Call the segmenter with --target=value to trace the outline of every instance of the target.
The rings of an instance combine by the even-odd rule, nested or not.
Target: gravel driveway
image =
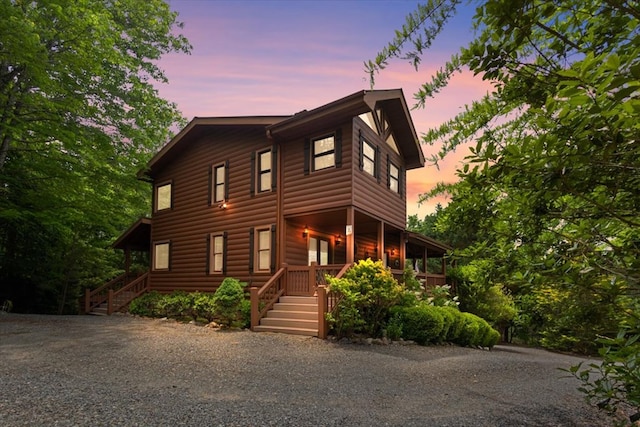
[[[18,315],[0,315],[0,425],[5,426],[604,426],[612,423],[587,405],[577,390],[578,382],[557,369],[580,362],[580,358],[513,346],[498,346],[491,351],[447,346],[428,347],[388,345],[339,344],[308,337],[241,331],[220,331],[200,326],[119,315],[110,317]]]

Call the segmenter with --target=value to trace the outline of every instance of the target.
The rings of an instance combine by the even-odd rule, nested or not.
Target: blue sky
[[[159,87],[160,95],[176,103],[185,117],[190,120],[195,116],[286,115],[305,109],[311,109],[360,90],[369,88],[368,76],[364,70],[364,62],[375,57],[378,51],[394,37],[394,30],[401,28],[406,16],[416,8],[417,1],[259,1],[170,0],[169,4],[184,24],[183,33],[193,45],[192,55],[168,55],[159,62],[169,79],[169,84]],[[413,105],[413,94],[454,53],[474,36],[470,25],[474,7],[465,5],[425,56],[418,72],[404,60],[396,60],[376,78],[376,89],[402,88],[409,104]],[[465,104],[481,97],[490,87],[467,71],[455,77],[450,86],[422,109],[413,111],[412,116],[418,135],[454,116]],[[421,216],[432,211],[436,201],[417,207],[418,194],[425,192],[438,182],[453,180],[456,165],[464,153],[458,153],[440,165],[440,171],[431,165],[408,174],[408,213]],[[427,156],[439,148],[422,146]]]

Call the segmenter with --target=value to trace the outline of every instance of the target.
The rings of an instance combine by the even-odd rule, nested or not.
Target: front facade
[[[424,271],[427,257],[442,257],[447,248],[433,241],[406,231],[406,171],[424,166],[424,158],[401,90],[361,91],[321,107],[289,116],[195,118],[151,160],[140,176],[153,185],[153,210],[150,222],[150,256],[149,289],[161,291],[214,291],[225,277],[234,277],[253,287],[262,287],[282,266],[349,265],[360,259],[381,259],[399,275],[409,259],[424,278],[437,276]],[[126,238],[120,238],[121,247],[126,247]],[[444,270],[440,275],[444,284]]]

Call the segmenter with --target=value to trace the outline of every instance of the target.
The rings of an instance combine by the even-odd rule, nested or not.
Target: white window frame
[[[394,192],[399,194],[400,192],[399,184],[400,182],[400,170],[396,165],[391,162],[389,162],[389,189]],[[391,172],[395,170],[395,175]]]
[[[362,141],[362,169],[367,173],[373,177],[376,177],[376,147],[371,144],[364,139]],[[372,157],[367,155],[367,149],[370,149],[372,153]]]
[[[271,243],[271,227],[261,227],[255,229],[255,240],[256,238],[255,247],[255,270],[259,272],[267,272],[271,270],[271,250],[272,252]],[[263,244],[262,236],[266,236],[266,248]],[[266,260],[266,266],[262,264]]]
[[[270,149],[266,150],[257,152],[257,160],[256,164],[257,172],[257,185],[258,193],[262,193],[271,191],[272,187],[273,160],[273,151]],[[265,168],[263,164],[263,155],[269,155],[269,167]]]
[[[154,242],[153,249],[153,271],[166,271],[170,270],[171,246],[171,241],[160,241],[158,242]]]
[[[170,181],[156,185],[154,190],[155,192],[154,202],[155,206],[155,212],[157,212],[172,209],[172,182]]]
[[[225,163],[213,166],[212,176],[213,200],[214,203],[218,203],[226,201],[226,166]],[[223,175],[220,178],[219,174]]]
[[[312,157],[312,163],[313,171],[317,171],[331,168],[336,166],[336,146],[335,135],[329,135],[313,139],[312,139],[311,143]],[[316,143],[330,140],[332,144],[332,148],[318,153]],[[319,161],[321,161],[329,158],[331,159],[326,165],[318,167]]]
[[[224,238],[224,233],[217,233],[211,234],[210,241],[210,258],[210,273],[215,274],[222,274],[224,270],[225,257]],[[219,243],[219,246],[216,244]]]

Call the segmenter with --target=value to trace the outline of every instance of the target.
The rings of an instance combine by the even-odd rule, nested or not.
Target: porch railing
[[[288,272],[287,295],[304,296],[313,296],[316,291],[316,287],[320,285],[326,285],[326,275],[334,276],[345,266],[341,264],[325,265],[318,265],[314,263],[309,266],[288,266]]]
[[[148,272],[147,272],[131,282],[117,290],[109,289],[108,296],[107,314],[111,314],[120,310],[129,304],[134,299],[143,294],[149,290]]]

